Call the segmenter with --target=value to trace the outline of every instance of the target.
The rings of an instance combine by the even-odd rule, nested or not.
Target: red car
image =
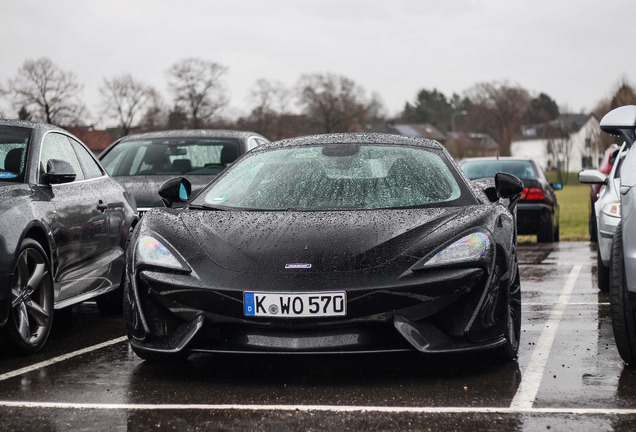
[[[600,190],[603,185],[601,184],[590,185],[590,213],[588,227],[589,225],[590,241],[597,242],[596,216],[594,204],[598,198]],[[606,149],[602,160],[598,170],[608,176],[611,171],[614,163],[620,149],[620,146],[613,144]]]

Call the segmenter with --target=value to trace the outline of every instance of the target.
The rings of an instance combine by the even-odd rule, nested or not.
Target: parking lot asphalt
[[[491,361],[487,355],[435,356],[403,354],[352,356],[194,356],[184,364],[160,365],[143,362],[128,347],[121,317],[103,317],[90,302],[57,314],[51,340],[43,352],[27,357],[14,357],[7,353],[0,354],[0,429],[5,430],[294,430],[416,430],[559,431],[563,430],[636,431],[636,371],[623,365],[613,341],[607,294],[598,291],[595,278],[595,245],[585,242],[564,242],[552,244],[524,244],[519,247],[523,310],[521,345],[518,361],[503,364]]]

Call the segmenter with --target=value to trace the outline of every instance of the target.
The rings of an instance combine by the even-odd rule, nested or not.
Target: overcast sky
[[[448,96],[465,91],[478,82],[506,80],[536,93],[545,92],[561,106],[573,112],[590,111],[600,99],[609,97],[621,79],[636,84],[636,0],[319,0],[172,0],[0,0],[0,83],[4,86],[26,59],[49,57],[62,69],[74,72],[84,86],[83,99],[96,120],[99,109],[99,87],[104,79],[127,73],[157,88],[169,102],[166,72],[173,63],[189,57],[197,57],[229,67],[225,82],[230,100],[229,116],[245,115],[250,106],[249,93],[258,78],[281,81],[291,87],[305,73],[332,73],[348,77],[368,91],[379,94],[389,115],[396,115],[422,88],[439,90]],[[3,107],[5,116],[15,114]]]

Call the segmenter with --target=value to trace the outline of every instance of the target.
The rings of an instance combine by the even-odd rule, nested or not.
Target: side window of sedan
[[[84,146],[77,141],[69,137],[69,139],[80,161],[85,173],[86,178],[89,179],[95,178],[103,176],[103,171],[99,165]]]
[[[67,136],[62,134],[54,133],[48,133],[44,138],[42,143],[41,158],[41,166],[42,174],[46,173],[47,162],[51,159],[57,159],[65,161],[69,163],[73,169],[76,175],[76,181],[85,179],[85,177],[80,163]]]

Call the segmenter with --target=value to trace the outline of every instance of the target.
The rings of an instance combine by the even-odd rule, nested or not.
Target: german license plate
[[[244,314],[247,316],[263,316],[275,318],[316,317],[346,316],[346,292],[244,292]]]

